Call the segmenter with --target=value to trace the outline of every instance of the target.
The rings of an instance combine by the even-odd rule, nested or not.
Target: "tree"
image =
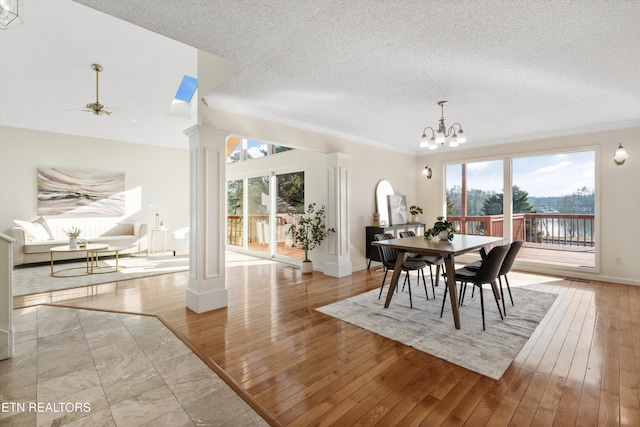
[[[515,185],[512,188],[513,210],[514,213],[534,213],[535,211],[533,207],[528,200],[528,193]],[[503,193],[499,193],[491,196],[486,199],[485,200],[481,211],[483,215],[499,215],[503,214]]]
[[[589,213],[594,213],[594,190],[590,189],[585,186],[568,195],[563,196],[561,200],[561,213],[576,213],[580,214]]]
[[[286,174],[278,175],[278,192],[279,204],[278,212],[290,211],[293,208],[300,212],[304,210],[304,172],[298,172]]]

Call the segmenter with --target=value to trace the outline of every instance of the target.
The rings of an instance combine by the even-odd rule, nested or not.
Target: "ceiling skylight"
[[[175,99],[187,102],[190,102],[197,88],[197,79],[190,76],[184,75],[181,83],[179,87],[175,96]]]
[[[186,75],[184,75],[174,98],[171,102],[168,113],[170,115],[186,119],[191,119],[192,115],[192,106],[191,102],[197,89],[197,79]]]

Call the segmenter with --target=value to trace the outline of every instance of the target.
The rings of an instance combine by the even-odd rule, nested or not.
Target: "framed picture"
[[[390,225],[399,225],[406,224],[408,219],[408,211],[406,203],[406,195],[387,195],[388,202],[389,216]]]
[[[37,211],[38,215],[80,215],[106,216],[113,217],[125,215],[125,173],[87,171],[56,168],[40,168],[37,170],[38,176],[38,204]]]

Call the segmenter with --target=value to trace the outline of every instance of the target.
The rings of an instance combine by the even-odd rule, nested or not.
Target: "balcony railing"
[[[595,243],[595,223],[593,214],[556,214],[529,213],[525,214],[514,214],[512,227],[514,240],[522,239],[526,242],[550,245],[594,247]],[[448,219],[453,222],[459,233],[492,236],[504,236],[504,215],[493,215],[491,216],[449,216]]]
[[[254,215],[248,215],[248,244],[255,243],[265,244],[269,243],[270,237],[270,232],[269,215],[259,214]],[[243,215],[227,215],[227,244],[238,246],[243,246]],[[290,236],[286,236],[287,222],[286,216],[276,216],[276,241],[291,240]]]

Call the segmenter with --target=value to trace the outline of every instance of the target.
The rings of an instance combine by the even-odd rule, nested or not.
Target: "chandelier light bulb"
[[[457,135],[457,142],[460,144],[462,144],[466,142],[467,140],[466,136],[461,127]]]
[[[425,148],[429,147],[429,140],[426,134],[425,135],[424,131],[420,141],[420,148]]]
[[[454,133],[451,138],[449,144],[450,147],[457,147],[458,145],[458,137],[456,133]]]

